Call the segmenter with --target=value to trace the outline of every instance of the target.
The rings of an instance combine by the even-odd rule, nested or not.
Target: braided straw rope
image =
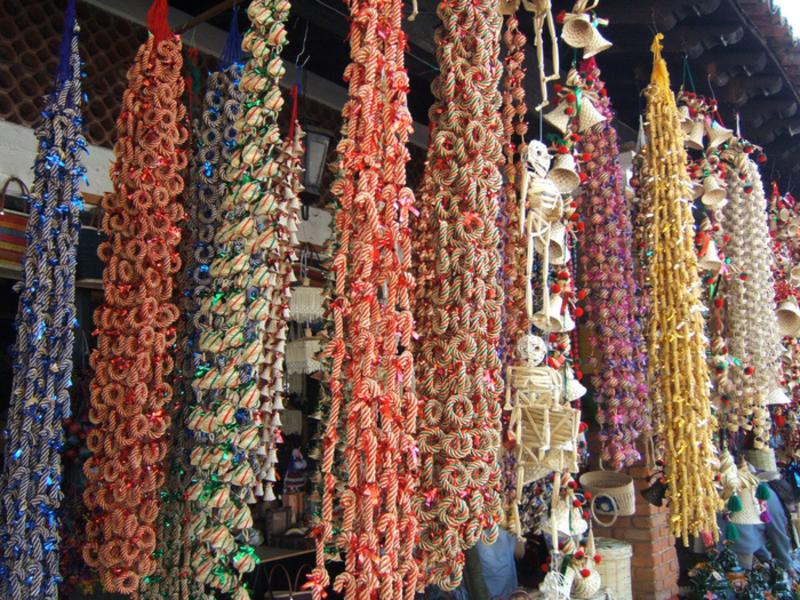
[[[282,260],[281,247],[287,237],[290,201],[277,183],[281,175],[278,157],[280,142],[277,118],[284,102],[278,84],[285,71],[280,56],[287,37],[284,25],[291,5],[284,0],[253,0],[248,9],[251,26],[242,43],[243,50],[251,55],[240,77],[241,109],[235,123],[235,145],[222,176],[227,185],[219,210],[220,225],[215,230],[214,245],[216,252],[209,265],[209,291],[201,298],[196,324],[200,329],[198,362],[194,384],[196,403],[186,420],[196,442],[190,458],[195,474],[186,495],[193,504],[190,531],[196,541],[191,558],[193,577],[208,588],[228,594],[236,600],[249,599],[249,593],[241,583],[242,576],[255,568],[256,558],[244,532],[253,525],[248,503],[254,502],[257,493],[270,497],[277,452],[279,417],[268,389],[262,396],[261,378],[270,379],[277,353],[266,342],[280,344],[271,334],[278,331],[278,323],[270,321],[271,307],[280,274],[277,264]]]
[[[722,210],[721,224],[730,240],[726,247],[726,255],[738,273],[727,282],[726,301],[726,327],[730,354],[740,360],[744,368],[734,369],[731,374],[733,416],[728,423],[730,429],[752,431],[754,449],[764,448],[769,440],[770,417],[764,402],[767,394],[780,383],[780,357],[782,353],[775,312],[771,243],[767,220],[767,204],[758,167],[748,154],[749,144],[740,140],[734,140],[722,155],[728,166],[728,203]]]
[[[57,77],[55,91],[46,97],[42,120],[36,130],[38,152],[34,164],[34,186],[28,201],[30,213],[26,234],[27,240],[15,327],[17,334],[14,350],[13,379],[5,441],[5,458],[0,486],[0,596],[9,600],[54,599],[58,598],[61,488],[61,449],[64,443],[62,420],[70,416],[69,394],[76,313],[74,303],[75,254],[80,225],[79,214],[82,204],[78,186],[85,173],[80,156],[87,146],[82,134],[80,64],[78,49],[78,25],[74,20],[74,4],[65,22],[62,66],[67,72]]]
[[[583,134],[578,144],[579,153],[592,156],[584,165],[585,180],[576,199],[585,224],[583,235],[578,235],[583,251],[580,256],[582,288],[589,292],[584,305],[585,323],[591,355],[590,363],[594,368],[592,381],[599,407],[597,418],[601,426],[602,462],[614,469],[632,465],[640,459],[636,441],[640,433],[648,430],[649,424],[645,419],[645,404],[647,392],[646,367],[641,320],[632,253],[632,231],[630,208],[624,195],[625,177],[620,165],[617,133],[612,123],[614,114],[594,59],[585,62],[582,69],[600,98],[594,105],[606,119]]]
[[[436,102],[430,111],[432,131],[422,189],[424,211],[416,245],[418,282],[415,310],[421,340],[416,354],[421,413],[419,440],[421,464],[418,510],[422,527],[419,548],[427,581],[447,591],[456,588],[463,578],[464,552],[482,539],[493,544],[502,514],[499,456],[502,381],[497,353],[503,296],[496,277],[500,267],[496,218],[501,180],[498,166],[502,159],[499,81],[501,70],[498,58],[501,21],[496,1],[484,0],[456,0],[438,4],[438,14],[442,23],[435,35],[440,74],[431,86]]]
[[[523,138],[529,128],[526,121],[527,109],[523,84],[525,76],[524,59],[525,36],[519,29],[519,24],[516,14],[506,16],[502,39],[505,46],[502,104],[503,146],[505,156],[503,193],[505,198],[503,218],[500,223],[503,248],[502,278],[504,291],[502,352],[504,365],[520,364],[516,348],[521,337],[532,329],[526,307],[526,276],[527,242],[522,234],[519,219],[517,186],[524,164],[526,148]],[[505,514],[507,520],[517,513],[514,508],[517,495],[515,453],[509,446],[512,442],[506,432],[502,453]],[[504,428],[507,432],[508,420],[504,418]],[[513,529],[518,526],[512,522]]]
[[[168,379],[174,364],[169,352],[175,342],[177,307],[171,303],[174,273],[181,267],[176,248],[181,236],[176,224],[184,217],[183,207],[175,201],[184,188],[181,174],[188,160],[180,147],[186,140],[185,107],[179,102],[184,88],[180,37],[169,36],[159,42],[153,35],[140,48],[128,74],[129,84],[117,123],[116,162],[111,171],[114,192],[103,197],[103,229],[108,238],[97,251],[106,264],[103,275],[105,301],[94,314],[99,343],[91,358],[95,374],[92,384],[90,418],[95,427],[86,440],[93,455],[83,466],[88,480],[83,500],[92,514],[87,524],[84,560],[98,571],[105,590],[133,595],[138,590],[140,579],[154,572],[155,524],[160,504],[159,491],[164,481],[165,437],[171,422],[166,408],[173,394]]]
[[[716,536],[716,511],[719,506],[719,499],[714,486],[715,453],[712,437],[715,427],[709,401],[709,378],[706,362],[707,341],[704,336],[697,259],[693,246],[693,223],[689,201],[689,181],[686,169],[686,157],[675,99],[669,88],[669,76],[661,54],[661,40],[664,36],[658,34],[653,44],[654,62],[653,77],[645,92],[647,103],[646,111],[647,143],[643,151],[645,158],[642,180],[645,203],[653,214],[648,232],[650,255],[648,267],[651,309],[648,337],[649,366],[653,385],[654,404],[662,414],[658,420],[665,450],[667,495],[671,511],[670,531],[688,545],[689,535],[711,532]]]
[[[333,256],[334,281],[327,309],[333,320],[331,338],[324,351],[329,387],[327,404],[328,414],[322,445],[322,507],[315,524],[317,564],[307,584],[316,599],[322,598],[330,580],[324,563],[331,544],[346,554],[344,572],[334,580],[334,589],[349,600],[372,597],[412,600],[417,586],[418,568],[413,553],[418,531],[412,503],[416,487],[416,447],[414,441],[417,412],[411,349],[413,326],[409,295],[414,282],[410,274],[411,252],[409,212],[413,210],[413,192],[406,187],[407,140],[411,122],[406,102],[408,80],[403,63],[402,1],[353,0],[349,5],[351,17],[351,61],[344,74],[349,83],[349,97],[343,111],[345,119],[342,138],[338,146],[339,172],[332,191],[339,205],[335,217]],[[341,511],[334,531],[334,509]]]

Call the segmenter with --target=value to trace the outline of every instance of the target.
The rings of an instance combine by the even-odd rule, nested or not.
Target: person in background
[[[283,482],[283,506],[291,508],[292,512],[292,516],[291,520],[292,524],[296,523],[304,513],[305,507],[305,498],[307,478],[307,463],[300,448],[293,448],[289,464]]]

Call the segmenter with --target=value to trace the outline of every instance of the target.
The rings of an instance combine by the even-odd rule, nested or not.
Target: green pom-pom
[[[765,482],[761,482],[758,486],[756,492],[756,497],[758,500],[765,501],[769,499],[771,495],[771,491],[769,487]]]
[[[740,534],[735,524],[729,521],[726,526],[725,533],[725,538],[727,541],[734,542],[740,538]]]
[[[738,512],[742,510],[743,506],[741,500],[737,494],[733,494],[729,499],[727,503],[727,507],[730,512]]]

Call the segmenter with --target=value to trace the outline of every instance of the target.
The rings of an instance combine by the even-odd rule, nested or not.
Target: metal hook
[[[300,65],[300,60],[306,52],[306,47],[309,30],[309,21],[305,19],[305,28],[301,48],[295,60],[295,65],[300,69],[304,69],[311,56],[306,57],[305,61]]]

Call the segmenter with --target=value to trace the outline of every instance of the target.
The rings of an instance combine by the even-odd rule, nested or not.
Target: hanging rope
[[[652,81],[645,91],[646,103],[647,144],[643,150],[645,161],[642,177],[644,202],[652,214],[648,232],[649,259],[648,264],[651,310],[648,337],[648,349],[652,402],[659,412],[659,431],[665,451],[667,495],[671,512],[670,531],[687,545],[690,537],[710,532],[716,537],[716,512],[720,503],[714,484],[716,454],[712,438],[715,426],[710,407],[708,373],[706,363],[707,342],[705,338],[697,260],[693,245],[693,221],[688,200],[690,194],[686,155],[675,98],[669,87],[669,75],[660,51],[662,35],[658,34],[653,42],[654,63]]]
[[[281,343],[271,334],[279,329],[269,318],[279,275],[278,264],[290,199],[279,193],[280,168],[277,159],[280,141],[277,119],[284,103],[278,83],[285,72],[280,56],[287,37],[284,25],[291,6],[283,0],[253,0],[247,11],[252,25],[241,46],[250,55],[239,80],[241,106],[235,127],[223,131],[224,142],[234,149],[222,174],[227,186],[217,217],[220,225],[207,229],[208,237],[214,231],[214,256],[208,255],[207,292],[203,292],[195,322],[200,331],[194,386],[196,402],[186,421],[196,444],[191,453],[193,478],[185,497],[193,503],[190,527],[196,541],[191,557],[193,577],[208,589],[230,594],[234,600],[250,598],[241,579],[256,566],[255,554],[245,533],[253,524],[249,503],[256,502],[256,496],[272,497],[279,432],[279,398],[261,386],[261,379],[272,380],[274,365],[281,361]],[[218,105],[215,118],[223,118]]]
[[[437,30],[437,59],[441,72],[431,87],[436,101],[431,110],[431,138],[422,189],[422,213],[415,239],[417,283],[415,313],[420,339],[416,356],[421,413],[419,440],[421,467],[418,511],[422,528],[419,545],[426,580],[447,591],[457,588],[462,579],[465,552],[481,539],[493,544],[502,514],[498,457],[503,383],[497,354],[503,295],[496,276],[500,267],[496,220],[501,179],[498,166],[502,160],[499,80],[502,70],[498,59],[501,18],[493,1],[457,0],[439,4],[438,13],[443,26]]]
[[[64,442],[63,419],[70,417],[69,388],[71,384],[74,329],[77,323],[74,301],[76,246],[80,227],[79,214],[83,203],[78,189],[86,174],[80,157],[87,147],[82,134],[80,62],[74,0],[67,7],[60,62],[54,92],[45,99],[43,118],[35,133],[37,140],[33,190],[28,197],[29,217],[26,233],[27,244],[22,266],[22,281],[17,287],[20,294],[15,324],[16,336],[13,357],[13,379],[5,441],[5,458],[0,486],[0,596],[12,600],[54,599],[58,598],[60,548],[61,452]]]

